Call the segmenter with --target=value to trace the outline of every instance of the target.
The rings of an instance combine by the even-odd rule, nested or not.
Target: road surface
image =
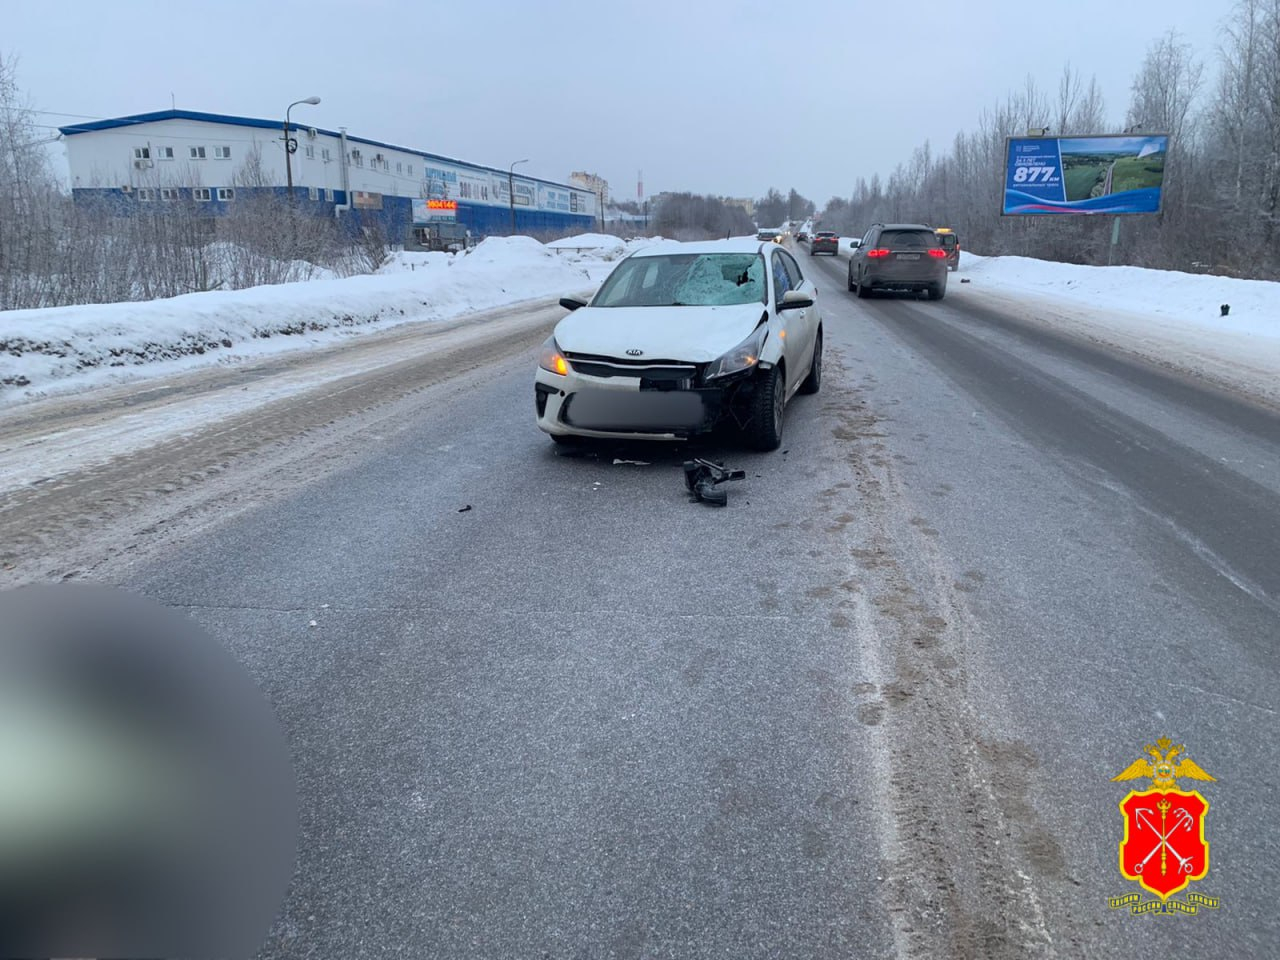
[[[800,255],[820,283],[827,349],[823,392],[792,401],[781,451],[749,454],[722,437],[684,448],[618,445],[559,451],[532,424],[532,362],[559,309],[535,305],[434,331],[372,340],[350,368],[339,353],[155,389],[147,400],[68,401],[8,419],[0,437],[12,482],[0,501],[0,543],[11,582],[68,577],[107,580],[188,611],[249,667],[278,713],[294,753],[301,799],[302,847],[294,883],[262,957],[1066,957],[1269,956],[1280,929],[1271,901],[1280,873],[1269,773],[1277,768],[1280,611],[1280,416],[1246,398],[1055,330],[1035,313],[951,278],[946,300],[856,299],[844,290],[844,262]],[[1131,917],[1106,901],[1135,889],[1116,869],[1124,785],[1109,780],[1167,734],[1218,780],[1204,785],[1213,867],[1196,889],[1222,902],[1194,917]],[[692,451],[747,470],[722,511],[687,501],[678,463]],[[164,412],[186,402],[226,411],[175,434]],[[116,460],[93,448],[93,431],[122,439]],[[128,444],[125,422],[157,439]],[[235,406],[231,388],[264,402]]]

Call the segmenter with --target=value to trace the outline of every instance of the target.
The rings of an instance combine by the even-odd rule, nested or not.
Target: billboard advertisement
[[[1061,138],[1047,137],[1010,138],[1007,143],[1003,215],[1036,215],[1059,214],[1090,215],[1148,214],[1160,212],[1168,135],[1124,134]]]

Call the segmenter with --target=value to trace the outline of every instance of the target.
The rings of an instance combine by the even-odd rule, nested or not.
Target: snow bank
[[[1098,309],[1101,313],[1119,311],[1143,315],[1161,322],[1152,324],[1153,331],[1172,327],[1246,335],[1280,343],[1280,283],[1239,279],[1126,266],[1104,267],[1073,265],[1012,256],[983,258],[962,250],[960,275],[985,288],[1033,293]],[[1229,316],[1221,316],[1221,304],[1230,305]]]
[[[438,321],[523,300],[588,289],[598,284],[613,265],[593,255],[559,256],[529,237],[489,238],[465,255],[434,253],[399,253],[376,275],[320,279],[238,290],[192,294],[162,300],[0,312],[0,404],[95,383],[171,372],[182,367],[239,360],[251,356],[333,342],[338,337],[406,322]]]
[[[553,249],[613,249],[626,247],[624,241],[620,238],[610,235],[587,233],[552,241],[546,245]]]

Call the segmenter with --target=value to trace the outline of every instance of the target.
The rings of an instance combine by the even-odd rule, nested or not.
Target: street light
[[[289,200],[293,200],[293,186],[291,164],[291,156],[296,147],[290,137],[290,112],[293,106],[301,104],[317,105],[322,101],[316,95],[291,103],[286,111],[286,119],[284,125],[284,143],[286,155],[287,189]]]
[[[515,235],[516,231],[516,219],[514,205],[513,172],[516,165],[529,162],[528,158],[516,161],[509,166],[509,197],[510,211],[511,235]]]

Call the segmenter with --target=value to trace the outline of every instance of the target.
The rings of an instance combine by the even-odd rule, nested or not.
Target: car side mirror
[[[814,300],[812,296],[797,290],[788,290],[783,294],[782,301],[778,307],[778,311],[801,309],[808,308],[814,304]]]
[[[861,246],[861,239],[850,239],[850,247],[855,250]]]
[[[587,305],[587,302],[576,297],[565,296],[560,298],[559,305],[570,311],[573,311]]]

